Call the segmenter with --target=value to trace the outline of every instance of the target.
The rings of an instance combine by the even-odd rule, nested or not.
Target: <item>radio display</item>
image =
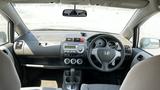
[[[77,48],[75,47],[77,46],[64,46],[64,48],[73,49]]]

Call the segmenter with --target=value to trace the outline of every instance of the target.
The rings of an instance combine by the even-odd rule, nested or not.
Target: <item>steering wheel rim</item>
[[[90,43],[88,47],[88,51],[87,56],[90,63],[94,68],[100,71],[105,72],[110,72],[116,70],[122,65],[125,58],[125,49],[123,45],[120,40],[115,37],[116,36],[111,35],[107,35],[101,34],[103,35],[99,35],[93,39]],[[93,51],[94,50],[96,49],[92,49],[92,47],[96,40],[100,39],[101,38],[110,38],[115,41],[118,42],[118,43],[121,48],[120,54],[121,54],[120,58],[121,58],[118,64],[112,68],[109,68],[108,65],[111,63],[106,61],[108,60],[105,61],[106,60],[101,60],[102,58],[99,60],[97,61],[100,61],[102,66],[102,67],[97,66],[93,61],[92,59]],[[108,59],[108,57],[111,57],[109,59],[115,59],[114,61],[117,59],[112,57],[115,56],[117,53],[117,51],[112,50],[114,49],[109,49],[106,47],[102,48],[104,49],[101,48],[101,50],[99,49],[100,52],[110,52],[115,55],[107,56],[106,58]],[[98,51],[93,52],[95,53],[96,52],[97,54]],[[97,56],[95,56],[96,58],[97,60]],[[107,66],[108,68],[106,68],[106,64]]]

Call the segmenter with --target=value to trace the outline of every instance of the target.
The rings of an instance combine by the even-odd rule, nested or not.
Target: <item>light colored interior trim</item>
[[[150,0],[150,3],[144,8],[138,9],[133,16],[124,29],[121,33],[125,38],[130,39],[133,35],[133,31],[136,26],[143,23],[144,22],[154,14],[159,11],[158,6],[158,2],[160,1],[156,0]]]
[[[20,35],[23,35],[29,32],[28,28],[26,26],[23,22],[22,20],[14,8],[10,2],[2,1],[0,1],[0,8],[14,23],[16,28],[17,27],[16,31],[17,30],[16,32]]]

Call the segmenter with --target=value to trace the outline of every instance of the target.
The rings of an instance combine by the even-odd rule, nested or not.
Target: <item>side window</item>
[[[139,44],[139,48],[140,48],[148,52],[153,55],[160,55],[160,13],[157,13],[157,14],[153,16],[143,24],[140,28],[140,32],[139,41],[140,39]]]
[[[0,45],[4,44],[8,42],[8,20],[5,19],[1,14],[0,12]]]

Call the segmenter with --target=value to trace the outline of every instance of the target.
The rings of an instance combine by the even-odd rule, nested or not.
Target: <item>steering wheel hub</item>
[[[114,58],[116,53],[114,49],[104,48],[99,48],[97,51],[98,56],[102,62],[108,62],[108,63]]]

